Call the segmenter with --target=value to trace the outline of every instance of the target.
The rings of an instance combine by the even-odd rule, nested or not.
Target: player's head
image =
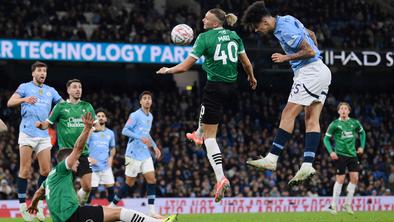
[[[100,108],[96,110],[96,115],[98,122],[101,126],[105,125],[107,121],[107,111],[105,109],[101,108]]]
[[[225,26],[223,25],[233,26],[236,22],[238,17],[231,13],[227,14],[221,9],[217,8],[213,8],[215,9],[210,9],[205,15],[205,16],[202,21],[203,21],[204,29],[210,29]]]
[[[74,99],[79,100],[81,98],[82,92],[82,85],[80,80],[76,79],[72,79],[68,81],[66,85],[67,89],[67,93],[69,94],[69,97]]]
[[[40,85],[44,84],[47,74],[47,66],[45,63],[38,61],[37,61],[31,65],[31,69],[32,73],[33,81]]]
[[[65,148],[67,149],[63,149],[59,150],[56,156],[57,160],[58,163],[64,160],[72,153],[73,149],[69,148]],[[79,166],[79,161],[76,161],[74,165],[70,168],[75,172],[77,171],[78,164]]]
[[[271,14],[269,10],[265,7],[265,5],[264,1],[257,1],[250,5],[246,10],[242,18],[242,24],[243,24],[248,28],[252,29],[257,32],[261,33],[266,34],[273,31],[275,28],[275,18],[271,16]]]
[[[340,118],[348,118],[351,111],[351,107],[350,107],[349,103],[345,102],[340,102],[337,107],[338,114],[340,115]]]
[[[152,92],[148,91],[144,91],[140,94],[139,98],[140,104],[142,108],[146,109],[150,109],[150,108],[152,104],[152,99],[153,95]]]

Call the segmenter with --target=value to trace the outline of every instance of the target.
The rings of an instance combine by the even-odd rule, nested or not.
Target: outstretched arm
[[[182,73],[187,71],[194,65],[197,60],[197,59],[191,56],[188,56],[186,60],[179,64],[170,68],[167,67],[163,67],[159,69],[156,73],[159,74],[175,74]]]
[[[45,196],[45,188],[41,186],[35,193],[32,199],[32,201],[30,205],[27,210],[29,213],[34,214],[37,212],[37,205],[39,200],[43,200]]]
[[[91,113],[87,111],[82,118],[82,120],[84,124],[84,128],[82,132],[78,138],[75,144],[72,152],[67,158],[66,166],[72,167],[79,158],[83,150],[87,140],[90,134],[90,132],[93,126],[94,120]]]

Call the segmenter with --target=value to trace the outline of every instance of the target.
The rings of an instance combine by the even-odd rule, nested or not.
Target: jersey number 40
[[[236,63],[238,59],[237,53],[238,51],[238,47],[236,43],[232,41],[230,41],[227,45],[227,53],[226,50],[221,50],[221,45],[223,44],[217,44],[216,47],[214,55],[214,61],[217,61],[222,60],[222,64],[225,65],[227,64],[227,60],[228,58],[231,62]]]

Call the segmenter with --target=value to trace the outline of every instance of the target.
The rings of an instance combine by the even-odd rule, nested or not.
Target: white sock
[[[337,206],[337,204],[339,197],[340,196],[343,184],[341,184],[337,182],[335,182],[333,189],[333,197],[331,205],[333,206]]]
[[[148,204],[149,208],[149,212],[151,213],[155,213],[155,206],[152,204]]]
[[[89,196],[89,193],[85,192],[81,187],[80,190],[78,192],[78,196],[81,202],[80,201],[80,205],[84,205],[87,201]]]
[[[277,162],[279,157],[280,156],[271,153],[267,153],[269,154],[264,158],[266,158],[272,161],[273,162]]]
[[[345,199],[345,204],[347,204],[351,205],[353,197],[355,192],[356,186],[357,185],[349,182],[348,186],[347,187],[347,195]]]
[[[215,138],[209,138],[204,140],[207,152],[207,156],[212,167],[214,171],[216,178],[217,182],[219,182],[224,176],[224,174],[222,164],[222,155],[219,147]]]
[[[126,222],[138,222],[142,221],[147,222],[160,222],[163,220],[153,218],[145,215],[142,213],[129,209],[122,208],[120,214],[120,220]]]

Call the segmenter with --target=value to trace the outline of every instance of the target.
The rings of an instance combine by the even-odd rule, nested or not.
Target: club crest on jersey
[[[103,133],[99,136],[103,139],[105,138],[105,135]]]
[[[51,96],[51,93],[49,92],[46,93],[47,96]]]

